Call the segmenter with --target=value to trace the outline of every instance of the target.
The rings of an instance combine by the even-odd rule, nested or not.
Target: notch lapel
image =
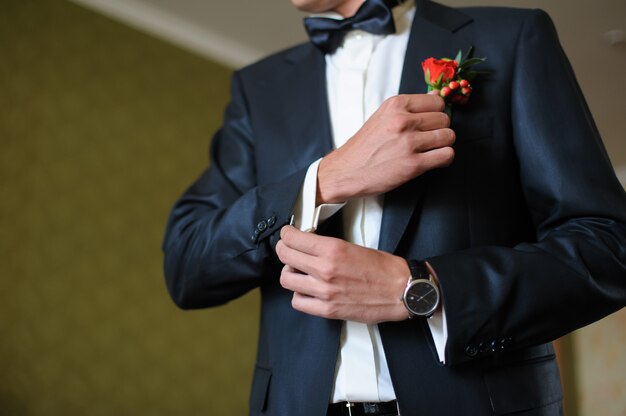
[[[283,74],[286,78],[283,85],[290,86],[289,90],[283,91],[284,96],[274,102],[284,103],[279,112],[284,131],[288,143],[290,158],[296,170],[304,168],[314,161],[324,156],[332,150],[333,146],[327,95],[324,55],[316,48],[308,44],[294,50],[285,57],[290,68]]]
[[[417,0],[416,5],[416,13],[412,26],[404,62],[399,94],[418,94],[425,93],[427,89],[421,64],[424,60],[430,57],[440,58],[445,57],[454,57],[459,50],[467,51],[470,45],[454,32],[471,22],[471,18],[454,9],[424,0]],[[394,252],[398,245],[417,206],[421,204],[425,186],[429,175],[426,173],[387,193],[385,199],[379,245],[379,249],[388,252]]]

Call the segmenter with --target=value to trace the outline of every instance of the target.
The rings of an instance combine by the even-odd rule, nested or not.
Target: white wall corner
[[[217,61],[229,67],[236,69],[253,62],[263,57],[265,53],[229,38],[223,35],[180,18],[157,7],[137,0],[69,0],[72,2],[127,24],[203,57]]]

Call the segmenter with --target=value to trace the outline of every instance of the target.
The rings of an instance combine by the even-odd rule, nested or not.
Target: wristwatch
[[[438,287],[425,263],[412,260],[407,261],[410,271],[410,275],[402,299],[405,306],[409,312],[410,317],[430,318],[438,307],[440,302],[440,292]]]

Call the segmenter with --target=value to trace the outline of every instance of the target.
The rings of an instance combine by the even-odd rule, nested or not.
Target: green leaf
[[[471,54],[473,50],[473,46],[470,46],[467,51],[467,52],[463,58],[462,59],[464,63],[467,59],[468,59]]]
[[[455,58],[454,59],[457,63],[461,64],[463,60],[463,57],[462,52],[463,51],[459,50]]]
[[[443,77],[443,71],[438,78],[435,84],[435,86],[437,89],[441,89],[441,84]]]
[[[431,86],[430,77],[430,71],[428,68],[425,73],[425,81],[427,85]]]
[[[487,59],[485,58],[472,58],[465,60],[460,66],[460,68],[464,68],[481,63],[485,61]]]

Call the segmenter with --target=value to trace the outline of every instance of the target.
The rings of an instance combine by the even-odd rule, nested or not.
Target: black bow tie
[[[332,53],[339,47],[346,33],[352,30],[360,30],[375,34],[383,35],[388,34],[395,33],[395,26],[391,9],[402,1],[394,0],[368,0],[363,3],[354,16],[340,20],[322,17],[309,17],[304,19],[304,25],[310,37],[311,42],[325,53]]]

